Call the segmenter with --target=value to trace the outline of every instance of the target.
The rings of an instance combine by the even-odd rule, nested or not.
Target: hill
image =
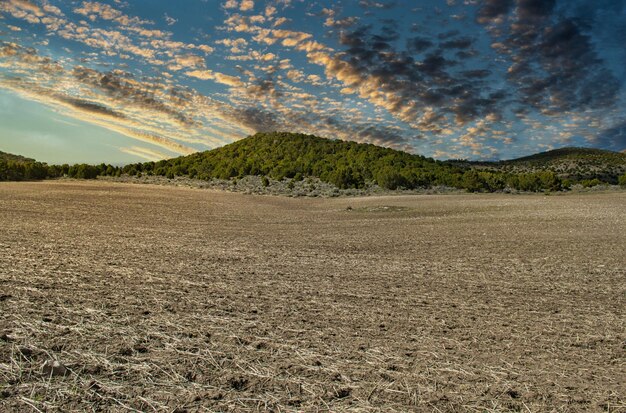
[[[205,180],[239,178],[249,175],[265,176],[278,181],[285,179],[301,180],[307,177],[317,177],[323,181],[332,183],[340,188],[360,188],[373,183],[389,189],[395,189],[399,187],[412,188],[423,186],[441,185],[456,186],[460,175],[463,171],[461,168],[428,158],[370,144],[325,139],[311,135],[284,133],[259,133],[255,135],[217,149],[162,161],[131,165],[124,168],[124,172],[132,174],[139,172],[167,176],[186,176]]]
[[[553,172],[563,179],[569,180],[575,183],[594,180],[614,184],[618,182],[619,177],[626,173],[626,153],[622,153],[599,149],[572,147],[565,147],[515,159],[495,162],[451,162],[457,166],[475,168],[481,170],[497,171],[514,174],[525,173],[533,173],[545,171]]]
[[[30,158],[27,158],[23,156],[19,155],[15,155],[13,154],[0,151],[0,161],[10,162],[8,161],[25,163],[30,162],[35,162],[35,160]]]
[[[500,161],[503,163],[544,163],[559,162],[566,159],[585,160],[594,160],[606,164],[619,163],[623,164],[626,160],[626,153],[622,153],[593,148],[573,147],[566,147],[547,151],[528,156],[506,161]]]
[[[140,175],[165,177],[169,179],[181,177],[207,181],[220,180],[235,180],[248,176],[256,176],[265,187],[278,183],[292,190],[298,181],[307,180],[306,184],[312,187],[315,179],[342,189],[365,189],[379,187],[389,190],[427,188],[444,186],[475,192],[489,192],[510,190],[531,191],[556,191],[569,188],[572,182],[590,186],[606,183],[626,185],[626,155],[607,151],[577,148],[566,148],[508,161],[493,162],[439,161],[405,152],[363,143],[326,139],[310,135],[275,132],[257,134],[217,149],[160,161],[130,164],[120,168],[109,165],[49,165],[18,156],[5,154],[10,161],[0,157],[0,180],[23,180],[53,178],[67,176],[74,178],[91,179],[101,176]]]
[[[501,162],[439,161],[421,156],[368,144],[326,139],[310,135],[274,132],[257,134],[218,149],[161,161],[127,165],[121,172],[130,175],[144,174],[165,176],[171,178],[182,176],[204,180],[219,179],[235,179],[251,175],[262,176],[266,186],[270,179],[279,181],[286,179],[298,181],[307,178],[317,178],[343,189],[352,188],[364,188],[374,185],[393,190],[399,188],[412,189],[442,186],[464,189],[473,192],[489,192],[506,190],[537,191],[558,191],[586,178],[590,186],[602,183],[617,183],[622,164],[618,154],[600,157],[593,151],[595,170],[583,167],[579,159],[573,165],[572,174],[562,174],[560,168],[549,166],[547,159],[564,159],[564,152],[547,155],[538,154],[534,167],[525,159]],[[577,153],[590,165],[592,156],[583,152],[567,151],[569,158]],[[573,172],[580,173],[572,178]]]

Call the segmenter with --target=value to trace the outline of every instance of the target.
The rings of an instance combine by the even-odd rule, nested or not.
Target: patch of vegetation
[[[467,166],[457,165],[374,145],[320,138],[312,135],[285,133],[259,133],[250,137],[214,150],[157,162],[138,163],[126,166],[121,172],[131,174],[137,171],[170,178],[179,176],[196,178],[204,180],[219,179],[233,179],[251,175],[264,177],[263,184],[269,184],[270,178],[275,181],[289,180],[300,181],[305,178],[316,177],[341,189],[359,189],[374,185],[390,190],[428,188],[442,186],[463,189],[473,192],[491,192],[507,189],[539,191],[544,190],[559,190],[566,187],[558,176],[549,173],[527,174],[521,176],[494,171],[479,171]]]
[[[317,177],[342,189],[353,188],[361,188],[376,183],[383,187],[391,189],[424,187],[432,185],[454,185],[462,172],[459,168],[425,157],[368,144],[325,139],[309,135],[285,133],[260,133],[217,149],[163,161],[133,164],[123,168],[124,173],[134,170],[141,171],[163,176],[186,176],[204,180],[241,178],[250,175],[267,177],[263,184],[269,184],[269,179],[276,181],[287,179],[301,181],[306,177]]]
[[[622,183],[620,175],[626,173],[626,154],[592,149],[569,148],[552,151],[510,161],[493,162],[439,161],[421,156],[368,144],[320,138],[312,135],[275,132],[257,134],[217,149],[161,161],[130,164],[120,168],[109,165],[73,165],[51,166],[13,155],[11,160],[0,159],[0,180],[44,179],[65,176],[82,179],[92,179],[98,176],[161,176],[171,180],[180,177],[203,180],[236,180],[248,176],[260,176],[264,188],[275,182],[288,181],[287,188],[294,189],[295,183],[314,178],[342,189],[363,189],[376,185],[387,190],[445,187],[464,189],[470,192],[492,192],[509,190],[547,192],[564,190],[577,183],[587,186]]]
[[[35,160],[30,158],[26,158],[26,157],[20,155],[16,155],[0,151],[0,161],[10,162],[8,161],[17,162],[35,162]]]
[[[118,176],[121,174],[121,168],[110,165],[102,164],[96,166],[87,164],[77,164],[71,166],[67,164],[61,165],[50,165],[17,155],[0,152],[0,181],[21,181],[51,179],[62,177],[64,176],[79,179],[94,179],[101,175]]]
[[[591,182],[600,181],[600,184],[618,184],[619,177],[626,172],[626,153],[621,153],[598,149],[569,147],[557,149],[511,160],[491,162],[450,161],[455,165],[474,169],[517,174],[543,172],[547,171],[554,172],[557,176],[574,184],[587,185]]]

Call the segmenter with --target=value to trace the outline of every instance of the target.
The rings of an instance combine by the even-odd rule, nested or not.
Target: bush
[[[626,172],[625,174],[619,177],[618,180],[618,184],[623,187],[626,187]]]
[[[600,185],[604,184],[603,183],[603,182],[596,178],[592,179],[588,179],[580,181],[580,183],[584,188],[588,188]]]

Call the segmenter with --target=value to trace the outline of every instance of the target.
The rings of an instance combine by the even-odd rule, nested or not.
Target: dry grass
[[[554,196],[459,195],[339,199],[293,199],[175,188],[87,182],[0,184],[0,411],[81,411],[202,412],[206,411],[503,412],[625,411],[626,192]],[[57,359],[68,371],[42,368]]]

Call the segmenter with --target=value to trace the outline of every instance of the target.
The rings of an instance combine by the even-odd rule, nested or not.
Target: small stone
[[[62,364],[58,361],[53,361],[47,360],[42,366],[42,373],[47,376],[54,376],[52,377],[61,376],[65,376],[68,372],[67,368]]]

